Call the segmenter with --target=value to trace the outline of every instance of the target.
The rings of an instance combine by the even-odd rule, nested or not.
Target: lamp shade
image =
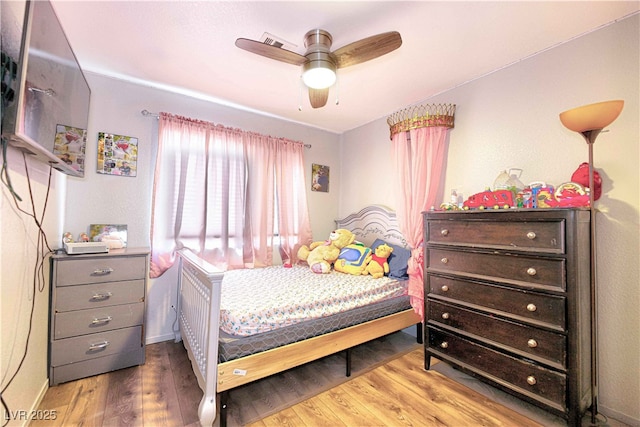
[[[560,120],[564,126],[573,131],[578,132],[584,132],[594,130],[601,130],[613,122],[619,115],[624,105],[624,100],[614,100],[591,104],[579,107],[560,113]]]

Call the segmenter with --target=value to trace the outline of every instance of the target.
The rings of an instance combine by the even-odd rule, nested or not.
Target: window
[[[152,213],[152,254],[151,277],[157,277],[173,264],[176,250],[189,248],[209,262],[222,268],[239,268],[264,266],[272,263],[274,246],[278,249],[283,260],[294,262],[296,247],[311,240],[304,176],[303,143],[262,135],[162,113],[159,126],[159,146],[155,174]]]

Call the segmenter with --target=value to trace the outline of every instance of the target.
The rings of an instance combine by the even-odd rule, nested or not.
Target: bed
[[[180,256],[178,302],[179,330],[176,334],[176,341],[183,341],[203,395],[198,412],[201,426],[213,425],[219,411],[221,425],[225,424],[225,402],[228,391],[237,387],[341,351],[347,351],[347,375],[350,374],[350,348],[417,324],[417,340],[422,340],[422,329],[419,317],[410,306],[406,290],[406,281],[386,278],[374,279],[337,272],[324,275],[312,274],[306,266],[295,266],[288,268],[277,266],[251,270],[236,270],[225,273],[215,268],[189,251],[181,251]],[[265,309],[252,317],[259,319],[258,323],[250,322],[242,315],[232,315],[233,297],[234,280],[258,280],[241,278],[243,273],[259,275],[260,280],[275,284],[278,276],[302,280],[307,289],[322,286],[310,285],[313,280],[350,280],[370,280],[377,283],[379,290],[364,293],[363,302],[355,305],[349,297],[338,298],[338,291],[331,291],[334,299],[340,299],[345,305],[334,312],[325,312],[325,302],[310,302],[301,309],[312,319],[301,319],[299,315],[285,310],[267,321],[263,321]],[[372,205],[335,222],[337,228],[350,229],[365,246],[372,246],[377,240],[381,240],[397,249],[397,253],[407,253],[408,249],[406,242],[399,230],[395,213],[384,206]],[[244,310],[243,301],[236,299],[239,310]],[[345,287],[356,287],[360,284],[348,282]],[[371,297],[371,292],[383,295]],[[274,300],[280,299],[282,295],[275,295]],[[403,293],[398,286],[405,286]],[[225,305],[221,308],[221,299]]]

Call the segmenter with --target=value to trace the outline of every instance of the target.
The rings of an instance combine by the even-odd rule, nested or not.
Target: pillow
[[[356,275],[360,275],[364,270],[372,253],[371,248],[365,246],[361,243],[354,243],[342,248],[338,257],[334,264],[334,270],[341,272]]]
[[[387,260],[390,270],[387,276],[398,279],[408,279],[408,261],[411,256],[411,251],[403,247],[386,242],[381,239],[376,239],[371,246],[374,251],[381,244],[385,243],[393,248],[393,252]]]

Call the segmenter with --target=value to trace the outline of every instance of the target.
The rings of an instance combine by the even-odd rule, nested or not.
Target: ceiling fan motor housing
[[[328,31],[320,29],[315,29],[306,33],[304,37],[304,45],[307,50],[305,56],[310,53],[318,51],[326,52],[328,53],[332,44],[332,37]]]

